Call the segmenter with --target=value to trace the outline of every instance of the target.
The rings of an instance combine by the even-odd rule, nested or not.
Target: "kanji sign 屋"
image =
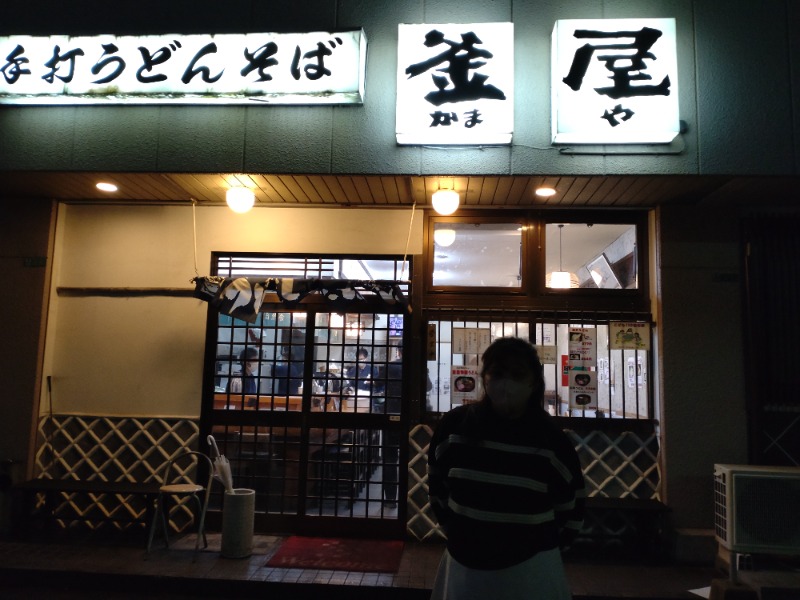
[[[0,37],[0,103],[20,104],[151,103],[227,104],[260,102],[286,104],[343,104],[363,102],[366,58],[366,39],[363,30],[340,32],[219,34],[136,36],[26,36]]]
[[[679,120],[676,33],[675,18],[655,19],[618,19],[560,20],[556,22],[552,37],[552,59],[551,82],[553,144],[670,143],[680,132]]]
[[[509,144],[513,133],[514,97],[513,23],[481,23],[477,24],[400,24],[398,32],[398,57],[396,130],[397,144],[454,145]]]

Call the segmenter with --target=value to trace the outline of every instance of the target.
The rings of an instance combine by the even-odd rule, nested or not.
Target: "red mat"
[[[404,545],[402,540],[382,540],[289,536],[265,565],[270,567],[341,570],[367,572],[387,572],[392,573],[398,570]]]

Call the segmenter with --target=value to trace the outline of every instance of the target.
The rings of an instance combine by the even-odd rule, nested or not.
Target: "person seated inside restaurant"
[[[282,361],[275,364],[272,371],[273,379],[273,394],[279,396],[293,396],[300,395],[303,381],[303,365],[302,361],[292,361],[292,353],[289,347],[283,347],[281,351]]]
[[[241,366],[239,373],[231,377],[228,383],[227,390],[229,394],[258,395],[258,377],[260,354],[257,348],[249,346],[240,351],[238,358]],[[248,399],[248,405],[254,405],[256,399]]]
[[[313,376],[317,388],[323,393],[339,393],[341,389],[341,381],[339,376],[334,370],[324,363],[320,363]]]
[[[379,392],[380,379],[378,368],[370,363],[370,357],[369,352],[366,348],[360,347],[357,352],[357,364],[347,368],[345,375],[348,380],[347,386],[352,389],[354,394],[358,390],[368,391],[375,393]]]

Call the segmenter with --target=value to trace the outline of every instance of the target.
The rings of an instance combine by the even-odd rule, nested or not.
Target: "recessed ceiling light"
[[[100,182],[95,185],[99,190],[107,192],[114,192],[118,191],[118,187],[112,183],[104,182]]]
[[[535,190],[535,195],[542,197],[551,197],[557,193],[554,188],[546,187],[540,187]]]

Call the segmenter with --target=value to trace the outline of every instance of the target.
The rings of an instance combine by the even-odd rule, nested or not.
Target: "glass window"
[[[452,407],[481,399],[482,389],[479,373],[482,353],[493,340],[503,337],[516,337],[529,338],[529,326],[526,322],[478,321],[449,321],[429,321],[437,342],[436,359],[427,361],[427,374],[430,385],[427,394],[428,411],[439,412],[448,412]]]
[[[436,340],[436,356],[427,360],[427,371],[430,384],[427,394],[427,411],[435,413],[443,413],[458,405],[479,400],[482,396],[480,375],[482,353],[491,342],[500,337],[514,336],[530,340],[537,345],[543,365],[545,383],[544,408],[552,415],[561,416],[624,419],[644,419],[652,417],[651,386],[648,380],[649,351],[612,349],[609,340],[609,321],[561,322],[546,320],[532,312],[529,321],[486,318],[475,320],[428,320],[429,336]],[[597,351],[590,363],[576,368],[572,354],[578,345],[572,335],[582,333],[590,338]],[[590,386],[596,390],[591,396],[581,396],[582,391],[577,388],[581,373],[594,381]]]
[[[521,264],[522,226],[518,223],[446,223],[438,222],[434,224],[433,277],[433,286],[454,286],[520,288],[522,284]]]
[[[547,223],[545,228],[546,246],[545,281],[548,288],[638,289],[636,225],[630,224],[552,223]]]

